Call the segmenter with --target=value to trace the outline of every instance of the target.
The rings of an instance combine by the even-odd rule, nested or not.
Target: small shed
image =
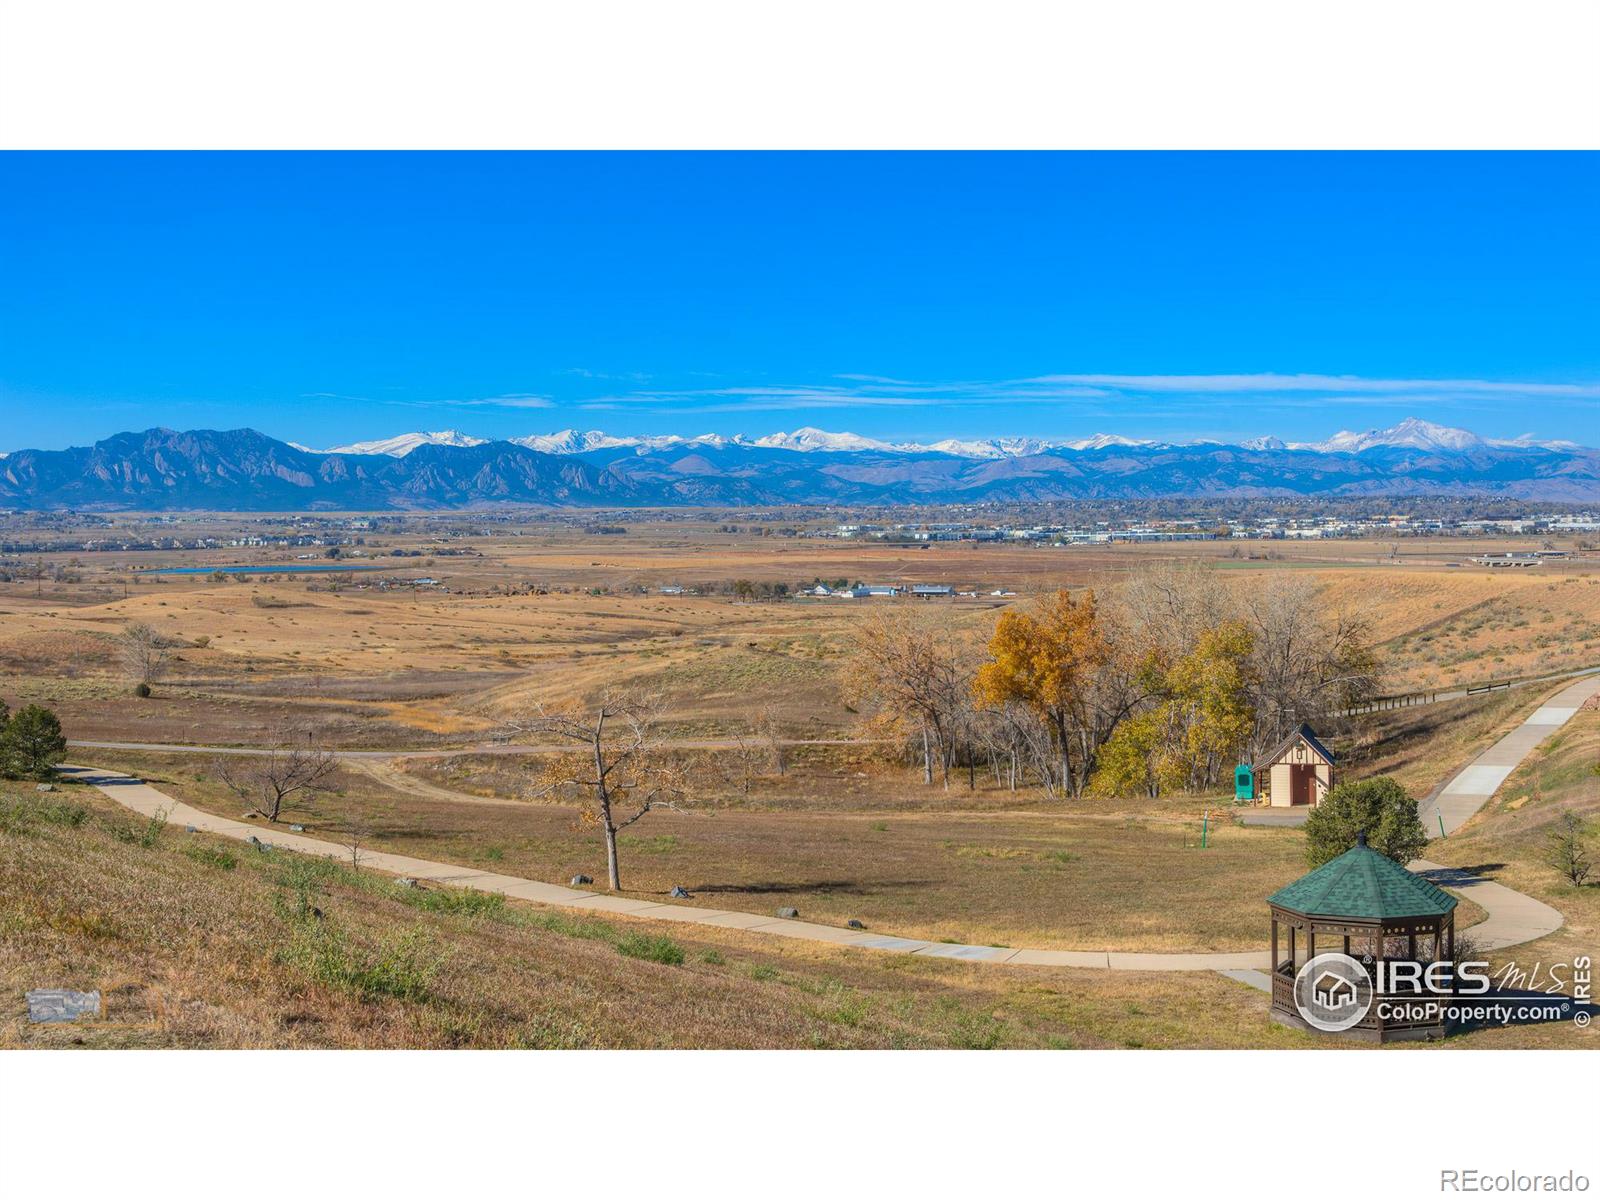
[[[1256,780],[1268,779],[1267,803],[1272,807],[1314,806],[1320,803],[1334,783],[1335,757],[1318,739],[1309,725],[1302,725],[1254,765],[1253,775]]]
[[[1440,1037],[1446,1030],[1446,1012],[1440,996],[1401,990],[1395,980],[1408,979],[1434,964],[1447,965],[1454,960],[1456,899],[1423,877],[1368,847],[1363,832],[1354,847],[1270,896],[1272,987],[1271,1016],[1275,1022],[1299,1028],[1315,1028],[1357,1039],[1380,1041]],[[1342,1009],[1348,1014],[1336,1029],[1310,1020]],[[1350,961],[1330,964],[1328,973],[1318,973],[1330,950]],[[1446,967],[1445,993],[1455,992],[1453,967]],[[1384,963],[1416,964],[1413,971],[1384,970]],[[1386,998],[1409,1002],[1385,1006]],[[1358,1020],[1351,1003],[1361,1006]],[[1421,998],[1433,1004],[1408,1003]]]

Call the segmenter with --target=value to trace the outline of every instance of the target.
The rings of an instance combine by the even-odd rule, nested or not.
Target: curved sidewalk
[[[1268,970],[1269,951],[1226,953],[1149,953],[1023,949],[935,942],[747,913],[649,901],[590,892],[393,853],[362,850],[361,864],[402,877],[503,895],[515,899],[611,915],[733,929],[851,947],[1005,965],[1070,967],[1136,971],[1236,971],[1245,977]],[[95,787],[120,804],[146,817],[164,816],[165,822],[244,841],[266,834],[272,847],[337,859],[349,857],[348,847],[299,834],[209,814],[175,799],[140,780],[114,772],[68,766],[62,772]],[[1437,882],[1472,892],[1472,898],[1488,912],[1488,919],[1473,928],[1475,939],[1486,948],[1499,948],[1542,936],[1560,927],[1563,917],[1554,909],[1488,880],[1419,860],[1411,869],[1432,873]]]

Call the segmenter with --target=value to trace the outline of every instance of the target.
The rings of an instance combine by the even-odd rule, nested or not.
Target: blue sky
[[[316,446],[425,428],[507,436],[578,426],[620,433],[761,433],[810,425],[894,439],[981,436],[1314,437],[1418,416],[1495,436],[1536,435],[1600,443],[1600,156],[1589,154],[11,154],[0,156],[0,449],[78,445],[126,428],[247,426]]]

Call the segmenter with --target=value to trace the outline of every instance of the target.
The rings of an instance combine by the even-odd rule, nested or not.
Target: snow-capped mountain
[[[1142,450],[1229,444],[1208,440],[1173,443],[1102,433],[1076,439],[1052,440],[1023,436],[971,439],[951,438],[933,442],[889,442],[849,432],[831,432],[810,426],[787,432],[776,432],[758,437],[734,434],[616,436],[597,430],[581,431],[573,429],[508,438],[509,443],[547,454],[569,456],[629,448],[640,454],[673,450],[744,448],[789,451],[804,454],[931,454],[978,460],[1006,460],[1066,451]],[[1238,448],[1257,452],[1306,451],[1324,454],[1361,454],[1378,450],[1413,450],[1436,453],[1462,453],[1498,448],[1567,452],[1583,448],[1566,440],[1542,440],[1527,434],[1511,439],[1487,439],[1465,429],[1448,427],[1412,417],[1384,430],[1342,431],[1318,442],[1288,442],[1272,434],[1236,442]],[[422,445],[469,447],[485,445],[488,440],[452,430],[410,433],[318,451],[290,442],[293,448],[319,454],[380,454],[401,458]]]
[[[423,445],[438,445],[458,447],[469,447],[485,444],[488,439],[475,437],[453,430],[431,432],[411,432],[388,438],[354,443],[315,453],[336,454],[381,454],[393,457],[403,457]]]
[[[484,505],[635,506],[920,504],[1205,496],[1499,496],[1589,505],[1600,502],[1600,449],[1554,447],[1525,439],[1495,442],[1460,431],[1410,424],[1331,440],[1339,449],[1292,448],[1257,438],[1252,448],[1211,443],[1144,443],[1109,435],[1050,445],[1021,438],[937,448],[799,431],[779,441],[718,436],[627,439],[568,431],[545,442],[563,453],[451,434],[425,435],[406,453],[407,438],[384,439],[391,452],[310,453],[252,430],[150,430],[117,434],[89,446],[47,451],[22,449],[0,458],[0,510],[194,510],[199,511],[442,510]]]
[[[1362,432],[1342,431],[1323,441],[1308,443],[1289,443],[1290,449],[1307,449],[1325,453],[1358,453],[1381,447],[1400,447],[1424,450],[1466,451],[1486,445],[1485,440],[1467,430],[1448,427],[1411,417],[1390,428]]]
[[[1060,447],[1078,451],[1104,449],[1110,447],[1148,447],[1161,444],[1147,439],[1132,439],[1119,435],[1101,433],[1086,438],[1063,442],[1054,444]]]
[[[805,427],[790,433],[774,433],[754,440],[753,445],[763,448],[792,450],[802,452],[854,452],[870,450],[886,451],[899,449],[891,444],[847,432],[834,433],[810,427]]]

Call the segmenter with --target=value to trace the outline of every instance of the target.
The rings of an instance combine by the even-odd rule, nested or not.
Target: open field
[[[610,684],[643,683],[670,696],[672,724],[684,735],[729,733],[749,722],[752,694],[796,737],[837,735],[855,720],[841,696],[841,668],[861,616],[879,601],[796,600],[745,604],[728,595],[663,595],[661,585],[714,590],[736,579],[796,586],[814,579],[941,583],[980,594],[949,603],[957,628],[982,638],[999,608],[1063,586],[1116,590],[1131,572],[1158,561],[1209,561],[1232,587],[1247,589],[1286,569],[1315,580],[1331,608],[1345,607],[1370,619],[1379,643],[1385,691],[1396,692],[1570,669],[1600,663],[1600,557],[1581,557],[1532,571],[1492,573],[1458,565],[1482,545],[1411,540],[1400,555],[1377,543],[1195,543],[1063,548],[935,543],[919,547],[820,539],[728,533],[711,520],[641,521],[622,535],[587,535],[569,525],[531,523],[525,534],[371,538],[364,554],[417,553],[389,570],[340,576],[157,576],[140,573],[162,567],[284,562],[285,550],[261,548],[36,555],[32,563],[63,578],[0,583],[0,666],[10,700],[49,702],[82,738],[260,744],[279,739],[284,728],[314,725],[325,745],[373,748],[467,743],[492,737],[533,702],[587,694]],[[172,675],[147,702],[127,704],[113,636],[130,621],[146,621],[179,646]],[[436,579],[439,585],[378,587],[378,580]]]
[[[695,798],[683,811],[655,811],[621,837],[624,893],[656,899],[682,885],[697,905],[762,912],[793,905],[807,919],[938,941],[1064,949],[1235,951],[1262,947],[1268,894],[1305,870],[1299,830],[1238,826],[1227,795],[1054,799],[1035,786],[1012,791],[984,769],[929,788],[898,746],[864,740],[845,685],[861,617],[894,601],[805,599],[745,603],[726,593],[729,582],[942,582],[979,595],[942,601],[958,634],[981,642],[1002,609],[1066,585],[1114,593],[1144,566],[1176,559],[1211,564],[1227,587],[1248,592],[1287,571],[1313,582],[1325,607],[1359,612],[1372,624],[1385,693],[1600,666],[1600,558],[1496,575],[1454,565],[1480,546],[1445,543],[1216,544],[1056,548],[942,543],[921,547],[767,535],[680,516],[606,535],[530,518],[526,529],[368,535],[370,552],[416,551],[392,571],[356,574],[134,577],[127,568],[285,562],[281,548],[59,555],[59,577],[0,581],[0,699],[56,708],[72,739],[233,746],[310,742],[325,748],[440,751],[438,757],[343,761],[331,793],[287,806],[282,818],[335,842],[357,829],[363,845],[553,882],[605,873],[598,832],[534,786],[541,757],[488,753],[533,706],[640,683],[667,696],[666,729]],[[89,1032],[97,1044],[290,1045],[1312,1045],[1314,1040],[1267,1026],[1264,996],[1215,975],[1111,978],[1096,972],[997,973],[707,932],[552,917],[511,903],[486,911],[428,909],[380,878],[249,855],[168,833],[141,839],[107,804],[67,789],[88,815],[78,825],[15,815],[0,835],[0,929],[11,948],[3,980],[11,990],[81,978],[101,983],[143,1022]],[[1542,685],[1317,724],[1349,777],[1389,773],[1420,798],[1555,690]],[[1541,953],[1593,953],[1593,887],[1564,894],[1541,865],[1540,799],[1512,807],[1520,773],[1485,814],[1428,856],[1477,869],[1555,905],[1573,920]],[[234,818],[242,805],[215,777],[208,754],[94,749],[71,759],[140,775],[191,804]],[[1562,737],[1534,790],[1578,806],[1600,805],[1600,777],[1582,772],[1600,734],[1587,717]],[[149,622],[174,645],[173,670],[145,700],[133,697],[114,640],[129,621]],[[759,713],[793,741],[785,774],[700,745],[747,734]],[[1565,1045],[1570,1029],[1473,1034],[1452,1044]],[[340,932],[336,944],[284,911],[313,892]],[[12,1044],[68,1036],[11,1025]],[[663,937],[678,949],[658,962],[644,944]],[[378,576],[437,582],[377,587]],[[1463,900],[1461,926],[1482,914]],[[12,786],[13,805],[37,798]]]

